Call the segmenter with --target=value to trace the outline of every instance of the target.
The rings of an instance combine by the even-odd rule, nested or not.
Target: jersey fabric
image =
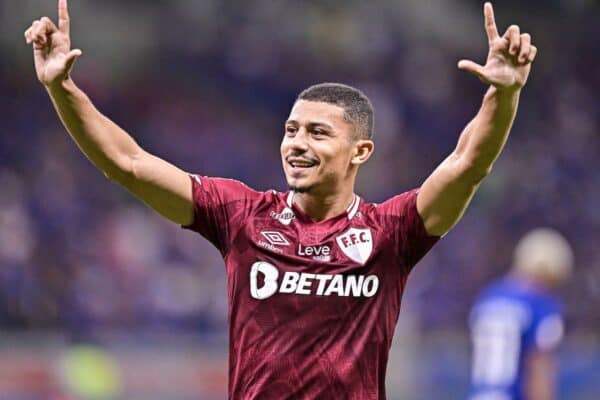
[[[473,348],[472,379],[470,400],[520,400],[526,398],[523,391],[524,377],[524,363],[528,353],[532,351],[552,351],[559,344],[563,334],[563,323],[559,302],[548,292],[530,282],[514,277],[507,277],[489,286],[477,299],[471,313],[470,326]]]
[[[192,176],[195,216],[192,225],[185,227],[200,233],[219,249],[225,261],[227,279],[230,337],[229,354],[229,399],[385,399],[385,377],[389,351],[400,308],[401,297],[409,271],[439,238],[427,234],[416,208],[417,189],[401,194],[379,205],[366,203],[356,196],[344,214],[319,222],[314,222],[293,203],[294,193],[258,192],[235,180]]]

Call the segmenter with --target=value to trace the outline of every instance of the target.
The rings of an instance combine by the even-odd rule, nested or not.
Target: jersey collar
[[[353,198],[350,204],[346,210],[345,210],[348,220],[352,220],[356,214],[358,210],[360,203],[360,199],[359,195],[353,194]],[[289,208],[293,210],[293,200],[295,193],[294,191],[289,191],[286,199],[286,203]]]

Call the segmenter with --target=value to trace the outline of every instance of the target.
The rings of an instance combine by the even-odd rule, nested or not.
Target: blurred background
[[[455,68],[461,57],[483,62],[487,51],[481,1],[366,1],[70,0],[72,46],[84,50],[72,74],[100,110],[130,132],[144,148],[190,172],[238,179],[257,189],[286,189],[278,152],[284,122],[296,95],[308,85],[325,81],[343,82],[359,87],[371,97],[376,111],[375,155],[359,176],[357,191],[365,199],[376,202],[419,185],[454,146],[463,127],[477,111],[486,88],[479,80]],[[10,400],[65,399],[225,399],[227,378],[227,299],[223,264],[217,251],[199,236],[161,219],[122,189],[112,184],[85,159],[62,128],[45,92],[35,78],[30,47],[25,44],[22,34],[32,21],[46,14],[56,20],[56,0],[0,0],[0,353],[0,398]],[[566,307],[567,337],[559,353],[561,399],[597,399],[600,392],[600,110],[600,5],[590,0],[500,1],[494,3],[500,33],[512,22],[531,34],[539,50],[507,147],[461,222],[422,260],[409,279],[388,372],[388,392],[391,399],[464,399],[469,375],[468,310],[478,290],[510,268],[512,248],[523,233],[540,224],[556,228],[565,234],[575,249],[576,272],[561,292]]]

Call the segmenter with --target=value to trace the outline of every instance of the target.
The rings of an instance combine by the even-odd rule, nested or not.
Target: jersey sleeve
[[[432,236],[427,233],[422,219],[417,210],[416,201],[419,189],[412,190],[398,195],[386,201],[378,206],[378,212],[382,213],[383,219],[386,226],[393,234],[399,254],[400,260],[407,273],[411,271],[414,266],[433,246],[439,240],[440,236]]]
[[[556,349],[562,340],[564,335],[564,323],[560,304],[553,298],[539,296],[531,300],[532,319],[531,324],[524,338],[530,348],[541,351],[552,351]]]
[[[553,351],[560,343],[564,335],[564,323],[562,317],[558,314],[551,314],[546,316],[541,320],[539,322],[535,330],[535,347],[542,351]]]
[[[564,336],[564,323],[560,306],[557,301],[547,299],[539,300],[534,304],[534,318],[531,335],[531,339],[533,347],[541,351],[552,351],[557,348]]]
[[[243,222],[251,211],[252,202],[259,194],[241,182],[231,179],[203,177],[196,175],[190,175],[192,183],[192,192],[194,212],[194,218],[191,224],[182,227],[199,233],[213,244],[224,255],[228,251],[230,243],[237,231],[243,226]]]

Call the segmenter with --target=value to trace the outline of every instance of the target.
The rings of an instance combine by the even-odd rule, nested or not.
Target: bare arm
[[[556,376],[556,366],[552,354],[547,351],[536,350],[527,355],[525,365],[526,371],[524,388],[527,399],[536,400],[552,400],[556,398],[555,394]]]
[[[482,180],[486,177],[505,144],[515,117],[521,88],[525,83],[537,51],[528,34],[520,34],[518,26],[512,25],[501,38],[498,34],[491,4],[486,3],[484,7],[485,26],[489,42],[489,51],[486,65],[482,66],[467,60],[459,61],[459,67],[477,76],[483,81],[491,85],[485,96],[480,110],[464,129],[454,150],[423,183],[417,199],[417,207],[429,233],[435,235],[443,235],[460,219]]]
[[[70,50],[69,19],[66,0],[59,0],[59,24],[57,28],[47,16],[36,22],[25,32],[26,41],[33,44],[35,65],[38,78],[45,86],[59,115],[61,120],[71,136],[90,161],[108,177],[122,185],[162,215],[179,224],[188,224],[192,222],[193,214],[191,183],[187,173],[167,162],[146,152],[123,130],[97,110],[89,99],[75,84],[69,76],[73,63],[81,54],[81,50]]]

